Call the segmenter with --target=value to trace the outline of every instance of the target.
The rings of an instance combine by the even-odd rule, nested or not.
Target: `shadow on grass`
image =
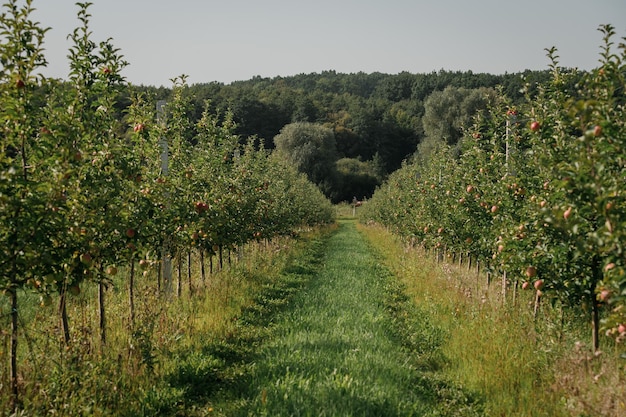
[[[179,365],[166,376],[165,381],[173,390],[181,393],[180,398],[183,410],[190,410],[216,401],[223,402],[233,399],[245,398],[250,395],[250,369],[258,355],[260,345],[270,336],[273,319],[278,313],[288,307],[294,295],[308,284],[316,272],[323,252],[323,243],[319,239],[310,243],[305,252],[289,262],[281,275],[262,287],[261,291],[256,295],[252,304],[244,309],[239,316],[235,318],[236,330],[225,338],[210,340],[198,351],[181,351],[177,353]]]

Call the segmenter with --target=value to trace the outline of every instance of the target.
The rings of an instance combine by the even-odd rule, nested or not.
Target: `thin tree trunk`
[[[160,267],[158,268],[157,275],[157,290],[160,294],[161,290],[161,281],[163,272],[164,264],[162,260],[159,265]]]
[[[205,277],[206,279],[205,270],[205,253],[204,249],[201,248],[200,251],[200,259],[201,275],[201,279],[204,286],[205,283]]]
[[[192,259],[191,254],[191,250],[189,250],[187,254],[187,272],[189,291],[189,296],[193,295],[192,276],[192,272],[191,263]]]
[[[177,276],[178,280],[177,285],[177,296],[180,297],[182,293],[182,257],[179,251],[177,258]]]
[[[592,284],[590,300],[592,307],[591,316],[592,324],[592,343],[594,352],[598,351],[600,346],[599,339],[599,329],[600,325],[599,312],[599,304],[596,298],[595,293],[595,288],[596,286],[595,281]]]
[[[60,318],[61,322],[61,327],[63,335],[65,345],[69,345],[70,341],[70,335],[69,322],[67,314],[66,302],[67,296],[67,292],[65,287],[63,287],[60,292],[59,309]]]
[[[9,292],[11,300],[11,337],[10,360],[11,395],[11,407],[15,412],[19,407],[20,400],[19,400],[18,377],[18,363],[17,359],[18,349],[18,327],[19,323],[18,316],[18,297],[16,288],[11,288]]]
[[[134,294],[134,286],[135,264],[134,259],[131,259],[130,266],[129,289],[129,323],[130,329],[134,328],[135,317]]]
[[[533,319],[536,319],[540,306],[541,299],[541,295],[540,291],[537,291],[536,293],[534,306],[533,315]]]
[[[105,294],[106,288],[103,282],[99,282],[99,287],[98,299],[99,305],[99,326],[100,332],[101,346],[100,348],[102,354],[103,349],[106,344],[106,321],[105,298]]]

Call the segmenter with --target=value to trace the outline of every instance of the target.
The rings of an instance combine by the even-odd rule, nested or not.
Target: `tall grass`
[[[430,352],[436,351],[439,338],[436,327],[427,325],[422,316],[410,308],[410,304],[387,269],[380,265],[361,235],[356,232],[354,221],[341,222],[340,229],[328,240],[322,264],[313,271],[314,277],[304,289],[296,294],[290,306],[275,319],[271,339],[261,346],[245,391],[240,394],[241,401],[215,404],[215,410],[223,415],[246,416],[444,416],[474,416],[479,407],[474,407],[462,391],[439,380],[434,380],[424,374],[425,357],[431,357]],[[420,337],[411,340],[417,332]]]
[[[206,413],[205,400],[237,377],[239,371],[232,364],[255,347],[230,343],[234,339],[241,340],[241,318],[247,310],[258,304],[258,297],[283,282],[281,272],[303,249],[307,242],[321,232],[312,232],[306,238],[295,240],[287,238],[247,245],[231,255],[231,264],[201,280],[197,253],[192,254],[192,282],[195,290],[192,296],[188,288],[186,262],[180,265],[184,282],[182,295],[167,296],[156,290],[157,270],[152,270],[136,278],[136,316],[134,326],[130,323],[128,301],[128,271],[121,269],[106,292],[107,317],[107,343],[101,344],[98,327],[97,284],[85,285],[80,295],[69,298],[68,310],[73,340],[67,345],[63,344],[58,323],[56,301],[51,306],[40,306],[37,294],[26,292],[20,293],[21,350],[19,354],[20,388],[23,415],[145,416],[150,415],[202,415]],[[0,415],[9,415],[8,366],[8,302],[0,300],[0,338]]]
[[[439,263],[433,254],[406,245],[382,228],[361,225],[360,230],[383,255],[386,264],[406,287],[407,293],[416,304],[434,318],[446,336],[441,347],[445,362],[442,372],[453,381],[480,395],[484,399],[487,416],[626,416],[626,386],[625,361],[619,358],[611,339],[602,340],[607,351],[599,355],[590,355],[591,349],[582,342],[587,340],[588,325],[581,314],[562,308],[559,304],[543,303],[534,318],[534,291],[517,291],[514,301],[511,288],[504,303],[500,281],[494,281],[488,286],[486,277],[475,269],[450,261]]]

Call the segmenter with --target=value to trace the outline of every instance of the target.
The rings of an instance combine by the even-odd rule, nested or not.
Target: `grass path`
[[[394,286],[389,272],[378,263],[364,237],[357,231],[354,222],[344,221],[326,243],[323,263],[309,283],[293,297],[288,307],[275,318],[271,337],[261,346],[254,362],[249,368],[244,396],[227,415],[308,416],[385,416],[470,415],[446,412],[442,414],[442,402],[451,402],[443,397],[450,389],[443,384],[431,381],[418,369],[414,349],[408,349],[397,329],[398,324],[406,323],[411,312],[404,309],[403,298]],[[437,339],[426,336],[421,342],[423,351],[437,348],[427,344]]]

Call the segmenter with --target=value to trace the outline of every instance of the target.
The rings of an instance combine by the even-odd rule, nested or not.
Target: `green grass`
[[[588,340],[589,325],[584,317],[561,306],[544,301],[535,320],[533,316],[534,291],[519,291],[515,305],[511,302],[512,288],[508,294],[508,303],[504,304],[501,295],[501,280],[496,280],[488,288],[485,276],[463,266],[435,262],[433,254],[408,246],[382,228],[359,226],[359,230],[364,233],[381,254],[384,262],[404,286],[404,293],[415,307],[433,320],[443,335],[435,363],[441,366],[439,374],[446,380],[466,388],[480,396],[487,416],[543,416],[547,417],[568,416],[606,416],[616,417],[626,415],[626,362],[618,357],[620,350],[609,337],[602,340],[605,352],[594,356],[584,341]]]
[[[276,319],[272,326],[271,337],[261,346],[240,393],[233,392],[225,401],[210,405],[216,414],[243,416],[251,415],[284,416],[388,416],[473,415],[477,409],[463,392],[444,383],[433,374],[424,357],[431,358],[441,338],[435,326],[424,326],[424,319],[410,308],[410,304],[387,269],[381,266],[363,237],[357,232],[353,221],[342,221],[339,229],[326,243],[322,265],[315,270],[309,285],[297,293],[287,308]],[[412,326],[420,336],[417,341],[410,338],[416,333],[405,331]]]

